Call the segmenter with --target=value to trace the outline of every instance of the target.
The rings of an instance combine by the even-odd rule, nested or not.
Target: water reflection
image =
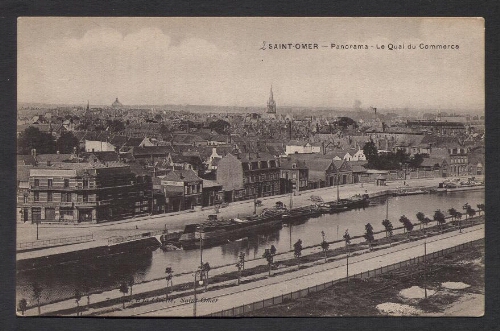
[[[19,273],[17,279],[17,298],[32,298],[31,287],[35,279],[43,286],[42,301],[67,298],[71,297],[80,279],[90,279],[90,290],[106,290],[117,288],[121,281],[131,276],[138,282],[163,278],[165,267],[170,265],[175,273],[189,272],[196,269],[200,263],[200,250],[165,252],[159,249],[145,254],[125,254],[111,260],[94,259],[71,265],[63,265],[56,268],[48,268],[34,271]],[[373,225],[375,231],[383,230],[382,220],[386,218],[386,197],[372,201],[371,206],[365,209],[353,210],[336,214],[327,214],[293,223],[268,233],[253,235],[221,246],[203,249],[203,260],[213,266],[236,263],[240,251],[245,252],[247,259],[260,258],[266,248],[274,245],[279,253],[291,250],[291,245],[299,239],[303,240],[303,246],[320,244],[322,240],[321,232],[324,231],[326,240],[339,240],[347,228],[352,236],[364,233],[364,225],[369,222]],[[388,198],[388,216],[394,226],[400,226],[399,219],[403,214],[415,222],[417,212],[422,212],[431,219],[435,210],[439,209],[446,211],[452,207],[458,210],[467,202],[475,208],[477,204],[484,203],[484,190],[473,192],[464,192],[444,193]]]

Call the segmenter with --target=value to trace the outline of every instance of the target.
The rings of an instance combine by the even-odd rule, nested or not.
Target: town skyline
[[[117,96],[126,105],[200,105],[246,107],[262,107],[272,84],[278,107],[328,107],[351,108],[358,99],[363,107],[429,109],[484,109],[484,42],[481,37],[483,21],[474,19],[464,21],[449,19],[446,25],[440,19],[354,19],[218,18],[132,18],[20,18],[18,22],[18,102],[59,104],[85,104],[90,99],[92,104],[106,105]],[[336,49],[262,50],[263,43],[287,43],[291,42],[329,45],[333,43],[379,45],[410,43],[452,43],[461,45],[460,50],[422,50],[418,51]]]

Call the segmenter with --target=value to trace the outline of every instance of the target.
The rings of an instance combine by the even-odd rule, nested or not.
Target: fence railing
[[[327,282],[271,298],[258,301],[224,310],[207,315],[210,317],[230,317],[241,316],[247,313],[282,303],[287,300],[295,300],[306,296],[312,293],[324,290],[333,286],[333,285],[348,281],[347,277],[342,278]],[[477,242],[481,241],[482,239],[465,243],[428,254],[425,256],[420,256],[378,268],[366,271],[349,276],[349,279],[365,279],[387,273],[399,269],[422,263],[431,260],[459,251],[472,246]]]
[[[52,246],[70,244],[89,241],[93,240],[93,233],[88,235],[79,236],[75,237],[57,238],[53,239],[41,240],[30,242],[21,242],[16,245],[17,250],[22,250],[38,248]]]
[[[121,236],[108,238],[108,245],[110,245],[124,242],[137,240],[154,236],[167,233],[167,231],[163,230],[157,230],[155,231],[147,232],[135,235],[125,236]]]

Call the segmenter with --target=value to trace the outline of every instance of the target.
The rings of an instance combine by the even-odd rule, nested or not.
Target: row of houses
[[[386,180],[403,179],[408,176],[427,177],[444,177],[458,175],[484,175],[484,148],[434,148],[417,169],[391,172],[365,169],[366,161],[360,160],[354,161],[333,153],[295,153],[281,157],[265,152],[244,152],[237,146],[225,145],[202,149],[192,147],[174,150],[172,146],[137,146],[124,153],[109,151],[72,154],[28,155],[18,156],[18,213],[20,221],[91,222],[102,222],[140,215],[172,212],[215,205],[222,203],[251,199],[331,186],[371,182],[382,183]]]

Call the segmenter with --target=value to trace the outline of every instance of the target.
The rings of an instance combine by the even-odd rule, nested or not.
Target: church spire
[[[271,84],[270,92],[269,101],[268,99],[267,106],[267,113],[274,114],[276,113],[276,103],[274,100],[273,95],[272,86]]]

